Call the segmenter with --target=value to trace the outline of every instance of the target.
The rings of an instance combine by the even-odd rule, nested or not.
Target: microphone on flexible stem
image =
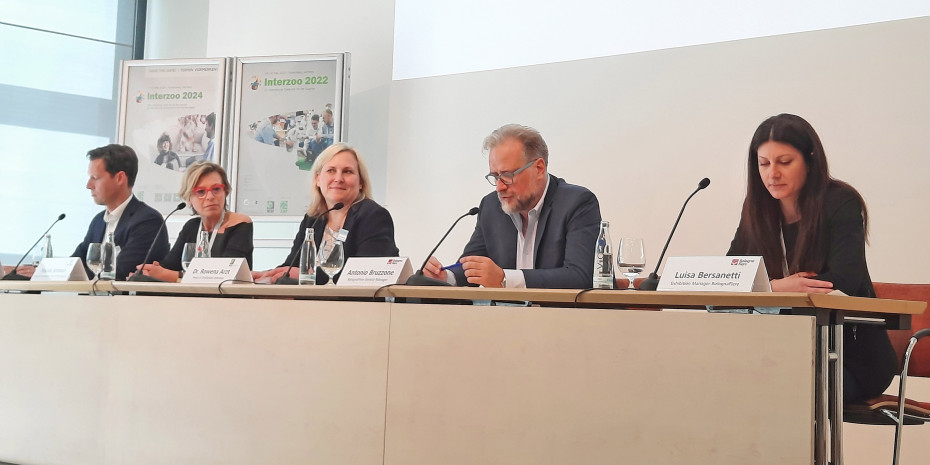
[[[479,207],[472,207],[468,212],[462,215],[457,219],[455,221],[436,245],[429,253],[421,266],[414,275],[410,276],[406,282],[405,285],[430,286],[451,286],[447,282],[428,277],[423,274],[423,270],[429,259],[431,257],[460,220],[467,216],[471,216],[476,215],[479,211]]]
[[[49,227],[26,252],[10,273],[3,277],[2,280],[30,280],[30,278],[25,276],[19,275],[16,271],[23,261],[35,247],[55,225],[66,217],[65,213],[61,213],[58,217]]]
[[[185,208],[187,204],[183,201],[165,217],[161,226],[152,242],[142,263],[143,267],[147,263],[151,253],[155,245],[158,241],[158,238],[161,233],[166,227],[167,220],[172,214]],[[143,274],[141,269],[134,273],[127,281],[138,282],[163,282],[165,281]]]
[[[299,249],[292,259],[285,273],[275,281],[275,284],[288,285],[293,285],[300,284],[298,280],[290,277],[289,274],[300,254]],[[333,206],[317,217],[311,225],[314,230],[320,219],[326,216],[329,212],[342,209],[345,203],[339,202],[333,205]]]
[[[664,255],[674,234],[686,206],[692,197],[699,191],[709,186],[710,182],[710,178],[703,178],[699,183],[697,189],[686,199],[670,233],[670,234],[657,262],[656,267],[654,272],[650,273],[648,277],[641,282],[637,288],[639,290],[646,290],[653,291],[657,289],[659,282],[659,277],[657,273],[664,257]]]

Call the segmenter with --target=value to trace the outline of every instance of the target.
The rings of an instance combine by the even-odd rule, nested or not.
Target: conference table
[[[98,281],[50,283],[0,281],[0,463],[358,463],[362,464],[569,463],[817,463],[842,464],[842,327],[847,319],[883,319],[890,328],[908,328],[911,315],[923,313],[926,303],[817,294],[412,287],[277,286],[249,284],[198,285]]]

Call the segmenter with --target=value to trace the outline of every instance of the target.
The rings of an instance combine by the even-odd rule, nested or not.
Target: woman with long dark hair
[[[767,119],[757,129],[751,141],[748,157],[748,183],[739,226],[727,255],[762,255],[774,291],[788,292],[827,293],[837,289],[850,296],[875,297],[865,258],[868,224],[868,213],[863,198],[852,186],[830,176],[822,143],[812,126],[800,116],[781,114]],[[844,396],[846,402],[856,402],[878,396],[887,388],[897,369],[897,360],[884,326],[876,324],[845,324],[844,329]]]

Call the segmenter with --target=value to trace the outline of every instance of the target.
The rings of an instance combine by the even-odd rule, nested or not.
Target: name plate
[[[83,261],[78,257],[64,257],[60,258],[43,258],[36,269],[30,281],[88,281],[88,277],[83,266]]]
[[[231,280],[252,282],[252,277],[247,262],[244,258],[194,258],[188,267],[187,271],[182,278],[181,283],[188,284],[217,284]]]
[[[715,257],[670,257],[667,262],[658,286],[657,291],[716,291],[739,292],[771,292],[770,282],[761,256],[717,256]]]
[[[381,286],[405,282],[407,278],[413,274],[411,265],[408,257],[350,257],[347,261],[336,285],[343,286]]]

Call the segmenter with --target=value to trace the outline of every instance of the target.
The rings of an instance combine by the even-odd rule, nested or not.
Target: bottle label
[[[612,253],[599,253],[596,259],[593,283],[593,288],[609,289],[613,289],[614,284]]]

